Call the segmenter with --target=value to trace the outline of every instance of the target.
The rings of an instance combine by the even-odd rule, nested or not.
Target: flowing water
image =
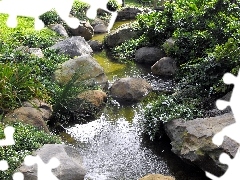
[[[79,153],[83,156],[83,163],[87,170],[87,176],[89,179],[100,180],[136,180],[149,173],[160,173],[166,175],[172,175],[178,180],[202,180],[206,179],[203,172],[195,169],[191,166],[184,163],[176,156],[171,151],[169,140],[163,137],[160,141],[152,142],[142,136],[140,124],[143,118],[143,110],[150,100],[154,98],[158,91],[171,91],[174,83],[170,80],[157,77],[151,74],[149,66],[137,65],[133,63],[124,64],[113,61],[107,57],[106,53],[104,50],[103,52],[93,55],[104,69],[111,85],[116,79],[124,77],[139,77],[147,79],[152,85],[155,92],[150,95],[148,99],[141,102],[129,105],[119,104],[116,100],[109,99],[107,104],[102,113],[98,118],[86,124],[76,124],[66,128],[67,132],[74,139],[72,143],[79,149]]]

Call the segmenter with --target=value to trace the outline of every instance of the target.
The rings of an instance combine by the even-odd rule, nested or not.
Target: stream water
[[[76,124],[66,128],[67,134],[71,135],[74,140],[75,147],[79,148],[79,152],[83,157],[83,163],[87,170],[87,178],[94,180],[136,180],[149,173],[157,173],[174,176],[178,180],[205,180],[206,178],[203,172],[192,167],[184,163],[176,156],[171,151],[171,147],[167,138],[163,138],[159,141],[152,142],[142,136],[140,123],[143,117],[143,108],[147,105],[148,100],[129,105],[124,105],[120,104],[116,101],[109,99],[107,104],[102,113],[98,118],[86,124]],[[138,65],[133,63],[129,64],[124,64],[113,61],[107,57],[106,52],[105,51],[93,55],[104,69],[111,85],[116,79],[124,77],[141,77],[147,79],[151,84],[155,91],[149,98],[153,98],[157,91],[170,91],[173,86],[173,82],[168,79],[163,79],[152,75],[148,66]],[[99,34],[96,39],[101,39]]]

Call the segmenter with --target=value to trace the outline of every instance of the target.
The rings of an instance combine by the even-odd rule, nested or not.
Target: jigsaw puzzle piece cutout
[[[70,18],[70,13],[74,0],[3,0],[1,1],[0,2],[0,13],[1,13],[9,14],[9,19],[8,17],[7,24],[8,26],[13,28],[17,26],[17,16],[29,17],[34,18],[35,22],[34,26],[36,30],[40,30],[44,27],[44,23],[39,18],[41,15],[53,9],[57,10],[56,11],[63,20],[72,28],[77,28],[79,24],[79,20],[77,18],[71,17]]]
[[[4,130],[5,139],[0,140],[0,146],[3,146],[14,145],[15,143],[13,135],[15,130],[12,126],[7,126]]]
[[[58,180],[58,178],[52,173],[52,169],[57,168],[60,164],[59,160],[58,159],[54,157],[50,159],[50,160],[46,165],[39,156],[35,156],[27,155],[24,160],[24,164],[28,166],[33,166],[31,165],[37,164],[38,168],[37,177],[38,175],[38,180],[44,180],[49,179],[54,180]]]
[[[116,20],[117,16],[117,12],[113,12],[109,10],[108,11],[107,4],[110,1],[108,0],[99,0],[102,1],[98,3],[97,4],[95,0],[81,0],[81,2],[84,2],[90,4],[90,8],[87,10],[86,15],[89,19],[95,19],[97,16],[97,11],[98,9],[102,9],[111,14],[111,16],[107,30],[108,31],[110,31],[113,26],[113,25]],[[122,4],[122,0],[117,0],[118,5],[119,4]]]
[[[213,139],[213,143],[219,146],[222,144],[225,135],[232,139],[239,143],[240,143],[240,137],[238,134],[238,133],[240,129],[240,113],[238,103],[239,103],[240,91],[240,73],[238,73],[238,76],[234,76],[233,74],[229,73],[225,73],[225,75],[224,74],[223,79],[224,83],[229,84],[234,84],[234,88],[231,96],[230,101],[218,100],[216,101],[216,105],[218,109],[223,110],[228,106],[230,106],[232,110],[236,122],[222,129],[221,131],[214,135]]]
[[[1,160],[0,163],[0,171],[5,171],[9,168],[8,163],[7,161],[3,160]]]
[[[24,176],[21,172],[17,172],[12,175],[13,180],[24,180]]]
[[[239,165],[240,159],[240,151],[239,148],[234,158],[232,160],[226,153],[222,153],[219,158],[219,161],[223,164],[227,164],[228,166],[228,168],[224,175],[220,176],[222,177],[217,177],[213,175],[210,173],[206,172],[206,176],[212,179],[213,180],[229,180],[238,177],[240,177]]]

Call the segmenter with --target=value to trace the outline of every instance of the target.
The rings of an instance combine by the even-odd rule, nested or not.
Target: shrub
[[[0,171],[0,179],[5,180],[13,179],[11,177],[15,170],[23,161],[26,155],[31,155],[32,151],[36,150],[45,144],[53,144],[57,143],[57,144],[61,143],[61,139],[58,137],[53,135],[47,134],[45,132],[37,130],[35,127],[29,125],[25,125],[19,122],[12,124],[8,124],[15,128],[14,138],[15,142],[15,145],[9,146],[4,146],[0,147],[0,158],[1,160],[5,160],[8,162],[9,166],[8,170],[4,171]],[[0,124],[0,139],[6,138],[4,137],[4,133],[3,131],[6,126],[7,125]]]
[[[9,47],[14,48],[18,47],[23,45],[24,46],[44,48],[48,47],[52,45],[57,41],[59,40],[60,36],[58,36],[55,32],[50,30],[51,29],[44,28],[43,30],[39,31],[35,31],[34,26],[34,19],[21,17],[18,17],[18,26],[15,28],[10,28],[4,23],[0,23],[0,28],[2,32],[5,32],[0,34],[0,38],[2,43],[8,44]],[[8,16],[4,15],[0,15],[0,21],[2,22],[6,22]]]
[[[121,5],[120,6],[116,0],[109,0],[107,4],[107,9],[111,11],[116,11]]]
[[[121,61],[128,60],[130,60],[134,58],[135,53],[138,48],[145,46],[148,44],[148,39],[143,35],[136,39],[132,39],[123,43],[120,45],[115,47],[112,51],[113,57],[114,55],[114,59],[117,59]]]
[[[23,101],[28,100],[34,97],[44,98],[45,93],[43,87],[32,72],[32,67],[27,66],[29,65],[19,64],[17,65],[13,63],[8,63],[4,64],[0,63],[0,70],[1,68],[0,77],[0,109],[4,111],[18,107],[21,103]]]
[[[160,95],[157,99],[157,100],[147,106],[144,111],[144,118],[142,122],[141,122],[145,133],[149,135],[151,140],[153,140],[156,136],[160,134],[162,132],[160,132],[162,124],[171,120],[181,118],[185,120],[190,120],[196,117],[198,117],[202,116],[202,112],[198,110],[197,106],[198,102],[196,100],[195,102],[191,99],[187,99],[176,97],[171,95],[167,96],[163,95]]]
[[[214,102],[232,89],[232,86],[226,86],[222,81],[223,73],[230,72],[236,75],[240,66],[239,61],[239,48],[240,42],[239,33],[240,25],[239,21],[240,15],[239,11],[240,1],[214,0],[201,1],[191,0],[183,0],[173,2],[167,6],[168,15],[165,10],[161,13],[153,12],[147,15],[140,15],[138,21],[143,32],[150,41],[156,39],[155,46],[162,46],[164,41],[170,36],[175,40],[174,45],[165,47],[166,54],[176,60],[179,68],[178,73],[175,78],[176,84],[176,90],[179,95],[174,101],[175,106],[171,108],[168,116],[162,115],[166,107],[163,108],[161,99],[154,103],[151,110],[146,110],[146,132],[155,134],[158,130],[159,122],[165,121],[166,116],[170,120],[179,116],[171,116],[172,113],[180,114],[184,118],[184,108],[191,110],[188,114],[192,111],[192,108],[188,108],[191,101],[195,102],[193,110],[196,109],[208,110],[213,108]],[[167,27],[166,21],[174,22],[174,25],[170,27],[171,34],[164,32]],[[188,104],[184,99],[190,99]],[[171,97],[167,97],[169,100],[171,102]],[[153,122],[150,121],[152,117]]]

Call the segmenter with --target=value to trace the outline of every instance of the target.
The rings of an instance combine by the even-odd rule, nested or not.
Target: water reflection
[[[75,126],[67,128],[67,132],[73,136],[79,149],[79,153],[84,157],[84,164],[88,171],[87,176],[97,180],[135,180],[149,173],[160,173],[166,175],[171,175],[176,177],[176,180],[202,180],[206,179],[202,171],[197,171],[192,167],[185,164],[176,156],[170,151],[171,147],[168,139],[162,139],[161,141],[153,142],[148,141],[146,138],[142,137],[141,132],[140,122],[143,117],[142,114],[143,107],[142,103],[125,106],[115,103],[107,106],[100,118],[87,124],[76,124]]]

